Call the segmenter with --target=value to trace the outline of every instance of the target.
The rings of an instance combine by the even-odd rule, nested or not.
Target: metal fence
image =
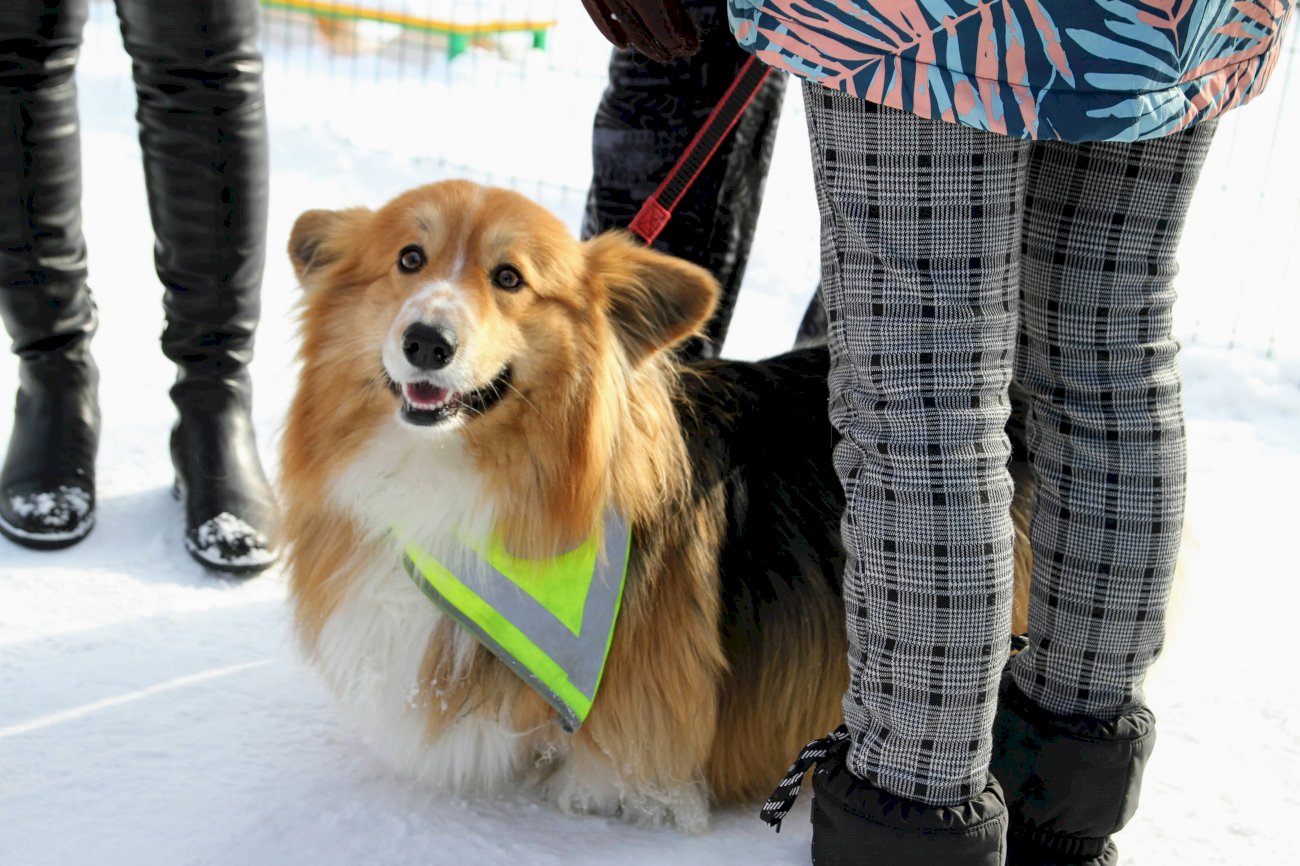
[[[433,176],[460,176],[511,187],[548,201],[584,196],[589,164],[591,114],[604,86],[609,49],[574,0],[353,0],[352,4],[323,0],[263,0],[263,38],[268,84],[318,109],[311,116],[328,118],[329,130],[361,146],[402,153],[393,138],[429,135],[428,146],[417,154]],[[527,131],[547,158],[521,162],[516,148],[497,147],[508,128]],[[412,116],[377,115],[396,98],[412,107]]]

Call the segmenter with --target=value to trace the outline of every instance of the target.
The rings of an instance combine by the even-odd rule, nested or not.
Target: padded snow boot
[[[19,382],[12,428],[0,477],[0,534],[19,544],[36,549],[56,549],[77,543],[91,531],[95,522],[95,461],[101,424],[97,398],[98,373],[89,349],[98,317],[86,283],[86,250],[81,228],[80,200],[81,190],[80,147],[73,73],[86,14],[76,3],[60,15],[42,14],[48,4],[16,0],[0,4],[0,213],[0,314],[19,360]]]
[[[812,855],[813,866],[861,866],[865,864],[887,864],[897,866],[1004,866],[1008,814],[1001,788],[991,775],[985,789],[971,801],[953,806],[933,806],[899,798],[851,774],[845,763],[850,738],[843,726],[828,737],[809,744],[764,807],[761,818],[777,828],[792,805],[807,770],[813,766]]]
[[[171,396],[180,416],[170,439],[178,493],[184,504],[186,546],[191,555],[206,567],[229,574],[250,574],[266,568],[278,558],[270,544],[276,505],[259,458],[251,418],[251,387],[248,371],[260,308],[260,292],[265,253],[268,175],[266,117],[262,86],[262,61],[256,44],[258,7],[251,1],[187,4],[185,16],[164,0],[134,0],[118,4],[125,47],[132,57],[149,205],[156,239],[154,264],[165,289],[166,326],[161,340],[164,352],[179,368]]]
[[[593,137],[593,175],[582,232],[584,239],[611,229],[626,228],[666,175],[751,56],[737,46],[728,26],[725,0],[689,0],[685,4],[701,35],[698,54],[662,65],[631,49],[614,50],[609,69],[609,84],[596,113]],[[716,357],[724,342],[748,260],[753,233],[758,219],[785,88],[784,75],[769,75],[743,116],[692,185],[653,247],[709,269],[722,287],[718,306],[701,339],[689,340],[678,352],[685,359]]]
[[[1005,789],[1010,818],[1007,866],[1115,866],[1119,861],[1112,835],[1124,827],[1137,808],[1143,771],[1155,741],[1155,718],[1149,709],[1141,707],[1111,722],[1080,716],[1057,716],[1044,711],[1018,689],[1008,673],[1004,675],[994,729],[992,771]]]

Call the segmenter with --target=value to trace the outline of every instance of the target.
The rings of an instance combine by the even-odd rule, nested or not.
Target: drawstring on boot
[[[804,747],[786,775],[766,801],[760,813],[760,818],[779,832],[783,819],[793,807],[801,789],[803,779],[807,771],[831,757],[841,756],[847,752],[850,740],[847,728],[843,725],[826,736],[812,741]]]

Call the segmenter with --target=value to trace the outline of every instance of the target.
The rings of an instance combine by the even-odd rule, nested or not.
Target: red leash
[[[644,240],[647,246],[652,244],[665,227],[682,198],[752,101],[772,69],[751,55],[737,77],[666,177],[637,213],[628,228]]]

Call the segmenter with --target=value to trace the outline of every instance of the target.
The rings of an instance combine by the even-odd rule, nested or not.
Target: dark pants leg
[[[123,38],[132,60],[139,103],[138,115],[149,203],[155,236],[155,264],[165,290],[166,327],[162,337],[163,352],[178,365],[178,378],[170,393],[181,417],[172,437],[173,458],[186,509],[187,540],[191,553],[206,564],[222,570],[251,570],[272,561],[266,546],[274,505],[257,453],[250,417],[251,387],[248,371],[259,312],[265,245],[268,182],[266,112],[262,88],[262,60],[257,46],[258,8],[255,0],[200,0],[180,4],[164,0],[117,0]]]
[[[852,772],[899,796],[936,805],[953,805],[974,797],[985,786],[998,679],[1006,657],[1011,611],[1012,541],[1006,427],[1014,353],[1019,264],[1017,257],[1028,145],[1005,137],[915,117],[807,83],[805,92],[822,224],[823,296],[829,321],[831,420],[842,435],[834,459],[847,496],[843,532],[848,558],[844,576],[852,681],[843,706],[852,741],[848,762]]]
[[[74,73],[87,11],[85,0],[52,4],[30,0],[6,0],[0,7],[0,313],[20,361],[15,421],[0,482],[0,531],[20,543],[36,547],[58,547],[78,541],[93,526],[94,462],[98,440],[97,371],[88,349],[96,324],[96,310],[86,285],[86,249],[81,229],[80,149]]]
[[[1163,644],[1164,618],[1182,527],[1186,456],[1181,390],[1172,325],[1177,243],[1215,125],[1211,122],[1174,136],[1136,143],[1036,144],[1031,159],[1022,250],[1022,314],[1016,376],[1030,397],[1026,442],[1037,479],[1037,502],[1032,529],[1035,558],[1028,649],[1015,660],[1015,680],[1022,691],[1050,712],[1113,719],[1141,705],[1141,680]]]
[[[876,855],[894,863],[1002,866],[1007,815],[998,782],[988,774],[998,680],[1006,658],[1011,620],[1012,534],[1006,427],[1015,347],[1021,217],[1029,144],[896,111],[806,82],[804,92],[822,229],[822,296],[829,328],[831,421],[842,436],[833,457],[847,499],[842,529],[847,557],[843,581],[849,649],[850,688],[842,700],[848,736],[844,755],[814,773],[813,861],[849,865]]]
[[[1008,862],[1017,866],[1108,866],[1118,861],[1112,836],[1135,814],[1144,764],[1154,745],[1155,719],[1142,701],[1141,682],[1163,645],[1165,615],[1179,546],[1184,502],[1186,447],[1172,315],[1177,245],[1216,123],[1210,122],[1176,135],[1135,143],[1035,144],[1031,156],[1022,247],[1022,297],[1016,377],[1029,397],[1026,417],[1027,449],[1038,485],[1031,533],[1034,561],[1028,648],[1014,659],[996,719],[993,770],[1006,789],[1011,815]]]
[[[701,48],[696,56],[661,65],[631,50],[614,50],[609,71],[609,85],[597,112],[593,137],[593,177],[583,229],[584,238],[615,228],[625,228],[668,172],[750,56],[736,45],[727,23],[725,1],[697,0],[686,3],[701,32]],[[713,319],[706,325],[704,339],[689,342],[682,353],[689,357],[715,357],[723,345],[746,266],[772,152],[785,85],[784,77],[775,73],[769,77],[740,121],[693,185],[654,247],[706,267],[721,282],[722,296]]]

